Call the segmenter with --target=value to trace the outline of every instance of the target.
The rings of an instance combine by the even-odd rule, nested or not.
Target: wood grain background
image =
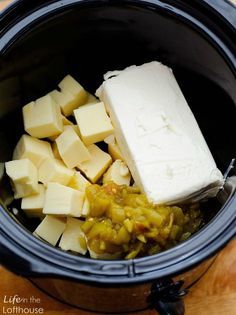
[[[236,240],[233,240],[219,255],[215,263],[205,275],[194,287],[185,299],[186,307],[186,315],[236,315]],[[64,314],[73,315],[94,315],[94,313],[85,312],[68,306],[54,300],[43,293],[31,284],[28,280],[13,274],[0,266],[0,314],[3,315],[4,311],[3,307],[8,307],[12,305],[8,303],[4,303],[4,297],[10,298],[9,297],[16,294],[24,298],[28,299],[33,296],[39,300],[38,304],[19,303],[18,306],[25,307],[42,307],[44,311],[43,314],[50,315],[60,315]],[[2,9],[12,1],[7,0],[0,0],[0,9]],[[133,315],[150,315],[156,313],[148,310],[147,312],[137,313]],[[236,3],[236,0],[232,1]]]

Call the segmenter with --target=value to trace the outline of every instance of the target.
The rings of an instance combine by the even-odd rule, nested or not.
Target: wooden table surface
[[[205,275],[194,287],[185,299],[186,307],[186,315],[236,315],[236,240],[234,240],[220,253],[215,263]],[[43,314],[50,315],[60,315],[64,314],[73,315],[89,315],[93,314],[69,307],[66,305],[56,301],[43,293],[31,284],[28,280],[13,274],[0,266],[0,315],[4,314],[4,310],[3,307],[7,308],[11,304],[7,303],[10,296],[17,295],[28,300],[33,296],[38,300],[38,307],[43,307]],[[8,0],[0,0],[0,9],[4,8],[10,1]],[[26,307],[31,307],[33,306],[23,302],[17,306]],[[150,311],[141,313],[144,315],[150,315],[155,313]]]

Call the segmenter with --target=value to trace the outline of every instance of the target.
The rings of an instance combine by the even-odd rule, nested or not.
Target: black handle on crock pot
[[[152,285],[151,292],[150,296],[149,296],[147,301],[149,304],[151,309],[154,309],[158,311],[159,315],[184,315],[185,311],[184,302],[182,298],[188,291],[181,288],[184,282],[182,281],[173,282],[173,280],[167,278],[167,279],[160,280]]]

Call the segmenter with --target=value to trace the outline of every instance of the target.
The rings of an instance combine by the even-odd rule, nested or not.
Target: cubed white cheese
[[[51,158],[47,158],[40,166],[38,172],[39,181],[45,185],[46,185],[50,182],[54,182],[59,183],[63,185],[67,185],[70,181],[74,175],[74,171],[67,168],[62,161],[55,159]]]
[[[49,137],[60,134],[63,128],[62,120],[62,116],[61,114],[59,105],[55,103],[50,94],[40,98],[35,101],[28,104],[23,107],[23,117],[25,130],[32,136],[39,138],[44,138]]]
[[[104,141],[106,144],[115,143],[115,137],[113,133],[112,135],[110,135],[104,139]]]
[[[72,114],[74,109],[86,103],[88,97],[87,93],[84,89],[72,76],[68,75],[59,83],[59,89],[60,87],[62,93],[65,94],[69,94],[73,96],[74,100],[73,106],[69,105],[67,109],[66,107],[66,116]]]
[[[55,90],[49,93],[49,94],[53,99],[60,107],[62,112],[65,116],[70,116],[73,112],[73,110],[77,108],[79,106],[78,103],[77,98],[73,95],[72,94],[65,91],[66,92],[60,92],[57,90]]]
[[[57,144],[58,150],[62,159],[68,168],[73,168],[81,162],[88,160],[92,157],[91,156],[88,150],[81,140],[80,138],[74,130],[74,129],[69,127],[55,140]]]
[[[88,145],[104,140],[108,136],[114,132],[113,127],[107,114],[103,103],[102,102],[98,103],[85,105],[80,107],[74,111],[75,118],[78,125],[83,142]]]
[[[39,183],[38,189],[39,187],[39,190],[37,194],[32,195],[22,198],[21,205],[21,209],[23,209],[26,214],[30,217],[41,217],[43,213],[42,212],[44,206],[45,196],[45,189],[44,185],[40,184]]]
[[[84,193],[80,191],[65,186],[57,183],[48,183],[45,197],[45,201],[43,211],[44,214],[48,214],[57,215],[67,216],[80,217],[81,215],[84,199]]]
[[[93,95],[87,92],[88,96],[87,99],[86,104],[94,104],[100,102],[99,99],[98,99]]]
[[[153,62],[138,66],[133,66],[119,72],[109,73],[105,76],[106,80],[98,90],[96,94],[105,104],[115,128],[115,135],[122,153],[136,183],[147,196],[149,200],[157,204],[182,202],[191,197],[201,198],[202,191],[206,192],[215,189],[215,195],[223,183],[223,177],[217,167],[195,119],[180,89],[171,69],[158,62]]]
[[[71,218],[67,218],[67,221],[65,230],[62,235],[59,245],[60,249],[68,251],[68,250],[72,251],[85,255],[87,251],[87,246],[85,236],[81,228],[81,226],[84,222],[78,219]]]
[[[38,168],[43,161],[47,158],[49,157],[53,157],[53,154],[51,146],[48,142],[32,137],[28,135],[23,135],[17,144],[13,153],[13,160],[17,160],[27,158]]]
[[[34,232],[34,234],[35,234],[47,242],[55,246],[57,243],[62,234],[65,229],[66,224],[65,219],[47,215],[42,221]]]
[[[64,125],[63,123],[63,128],[62,132],[70,128],[74,129],[76,133],[80,136],[79,130],[78,126],[73,124],[72,121],[70,124],[68,119],[67,122],[66,121]],[[49,137],[48,139],[53,142],[54,140],[55,142],[56,138],[60,135],[56,135],[56,136]],[[64,122],[64,119],[66,117],[62,116],[65,117],[62,119]]]
[[[38,184],[32,184],[32,182],[28,181],[30,182],[23,183],[13,182],[12,180],[12,186],[14,193],[14,199],[19,199],[24,197],[27,196],[38,193]]]
[[[9,176],[12,181],[13,187],[15,193],[13,198],[17,199],[37,193],[39,188],[38,185],[38,173],[37,169],[33,163],[28,159],[22,159],[20,160],[10,161],[5,163],[6,171],[7,175]]]
[[[107,183],[107,182],[111,181],[119,185],[125,185],[129,186],[131,178],[131,175],[128,168],[124,162],[120,160],[116,160],[110,167],[103,177],[103,183]]]
[[[63,128],[62,133],[65,129],[65,128],[71,125],[75,126],[72,122],[63,115],[61,115],[62,119]],[[53,142],[58,136],[58,134],[50,137],[48,137],[49,140]]]
[[[85,192],[86,188],[91,184],[78,170],[73,176],[71,180],[68,185],[70,187],[74,189],[79,190],[83,192]]]
[[[86,217],[87,217],[88,213],[89,215],[90,209],[90,204],[87,198],[85,197],[82,209],[81,216]]]
[[[63,115],[62,116],[62,120],[63,126],[72,125],[74,124],[67,118]]]
[[[108,151],[111,156],[113,160],[117,160],[117,159],[121,160],[125,160],[124,159],[122,155],[121,151],[117,143],[115,142],[112,142],[108,143]]]
[[[90,153],[91,157],[91,159],[87,161],[79,163],[77,166],[78,169],[81,170],[92,183],[96,183],[96,182],[103,174],[112,162],[110,155],[101,150],[98,146],[97,146],[93,144],[87,147]]]
[[[80,138],[80,134],[78,126],[73,124],[74,125],[66,125],[63,127],[63,131],[70,130],[68,129],[73,129]]]
[[[54,158],[60,160],[61,160],[61,157],[57,146],[56,142],[53,142],[52,145],[52,149]]]

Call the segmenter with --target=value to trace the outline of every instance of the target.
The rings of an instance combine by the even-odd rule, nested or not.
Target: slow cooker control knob
[[[158,281],[153,284],[151,289],[151,293],[147,301],[149,304],[151,309],[156,309],[160,315],[183,315],[185,311],[184,305],[182,297],[187,294],[188,290],[180,288],[184,285],[184,281],[180,280],[181,281],[174,282],[170,279],[164,279]]]

